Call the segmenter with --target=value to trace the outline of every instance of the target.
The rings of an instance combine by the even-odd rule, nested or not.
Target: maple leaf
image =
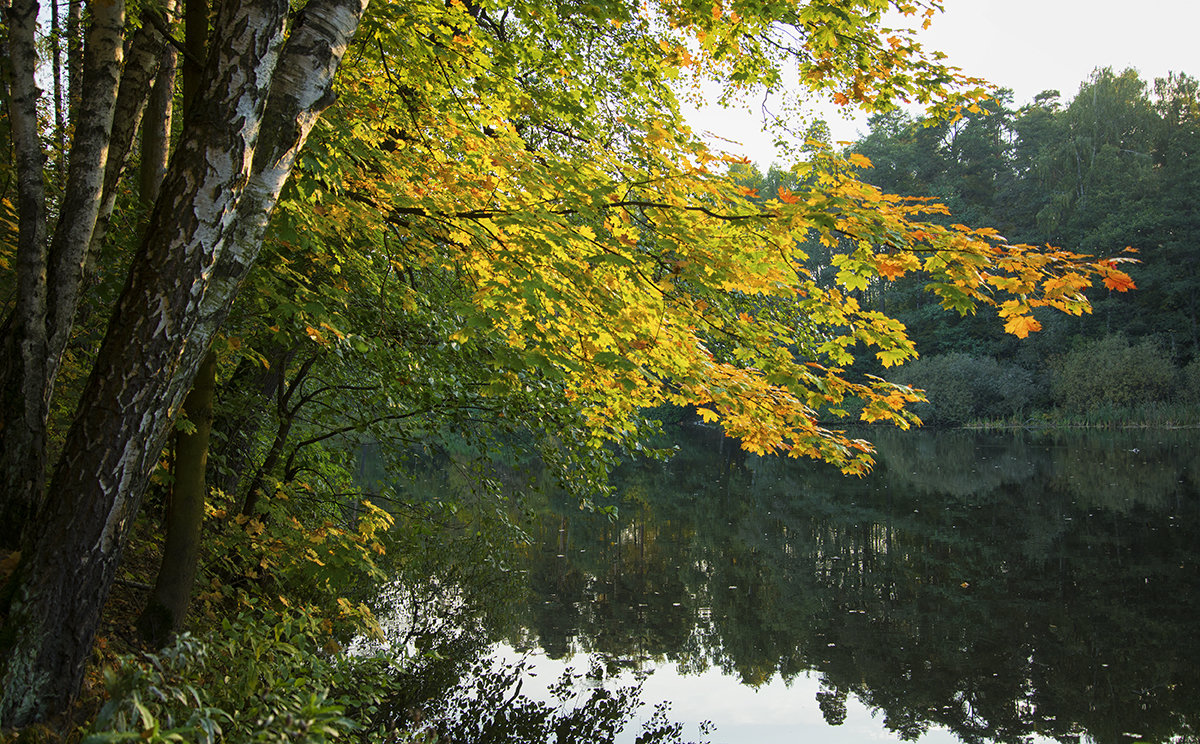
[[[1041,329],[1041,323],[1032,317],[1024,315],[1010,317],[1005,324],[1005,331],[1013,334],[1019,338],[1026,338],[1030,332],[1035,332]]]
[[[848,158],[850,163],[855,166],[861,168],[871,168],[873,163],[865,156],[859,153],[852,153]]]
[[[788,204],[794,204],[798,202],[800,198],[784,187],[780,186],[778,189],[778,195],[781,201]]]
[[[1137,289],[1134,281],[1126,273],[1118,271],[1113,271],[1103,277],[1103,281],[1106,288],[1120,292],[1126,292],[1132,289]]]
[[[879,274],[890,280],[893,280],[906,273],[906,269],[901,263],[885,258],[881,258],[876,263],[876,268]]]

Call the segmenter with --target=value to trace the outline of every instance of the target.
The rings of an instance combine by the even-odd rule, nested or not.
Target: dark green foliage
[[[903,382],[926,390],[929,402],[914,409],[926,424],[962,424],[981,419],[1009,419],[1021,416],[1029,411],[1038,394],[1032,373],[1014,364],[999,362],[994,359],[962,353],[950,353],[921,358],[903,367],[899,376]]]
[[[140,740],[150,742],[183,741],[210,744],[217,742],[326,742],[364,728],[363,721],[375,713],[390,691],[391,667],[386,658],[350,658],[323,649],[319,624],[302,615],[274,617],[242,615],[201,639],[185,634],[160,653],[125,657],[119,667],[106,676],[109,699],[89,729],[86,744]]]
[[[1195,208],[1200,191],[1200,88],[1196,78],[1174,73],[1149,85],[1133,70],[1097,69],[1072,98],[1062,99],[1058,91],[1046,91],[1029,104],[1014,109],[1007,93],[953,124],[920,122],[899,111],[874,116],[869,134],[852,147],[874,163],[864,178],[889,193],[940,198],[951,210],[949,221],[993,225],[1012,242],[1050,243],[1089,254],[1115,255],[1132,246],[1142,263],[1129,269],[1138,289],[1130,293],[1092,292],[1093,314],[1077,318],[1044,318],[1042,334],[1019,344],[1000,332],[994,318],[959,317],[936,311],[936,302],[918,288],[916,278],[905,277],[873,290],[864,297],[903,321],[925,356],[958,353],[1016,362],[1039,378],[1050,375],[1049,357],[1061,353],[1070,338],[1097,340],[1118,332],[1126,335],[1130,346],[1145,350],[1145,361],[1128,360],[1112,343],[1095,347],[1095,353],[1115,355],[1084,376],[1108,375],[1106,383],[1064,380],[1061,363],[1055,367],[1060,403],[1075,411],[1171,401],[1176,393],[1167,366],[1184,367],[1200,350],[1200,213]],[[924,412],[930,422],[964,421],[992,404],[961,399],[973,376],[955,380],[923,370],[920,363],[908,378],[930,388],[933,405]],[[1124,364],[1130,377],[1120,379]]]
[[[1068,352],[1051,358],[1052,390],[1055,402],[1069,410],[1079,412],[1098,406],[1129,407],[1148,402],[1169,400],[1176,391],[1180,374],[1161,347],[1148,338],[1131,344],[1124,335],[1114,334],[1100,339],[1084,341]]]

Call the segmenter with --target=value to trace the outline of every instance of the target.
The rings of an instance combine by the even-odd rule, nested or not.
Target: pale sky
[[[1094,68],[1110,66],[1119,71],[1134,66],[1148,83],[1173,71],[1200,77],[1200,1],[1192,0],[945,0],[945,13],[936,16],[930,29],[919,34],[927,49],[939,49],[948,55],[948,63],[962,68],[965,73],[987,79],[1000,86],[1013,89],[1015,105],[1027,103],[1042,90],[1057,89],[1068,102]],[[775,158],[769,139],[755,134],[760,128],[758,113],[742,112],[736,114],[708,107],[689,116],[696,130],[707,130],[744,143],[745,147],[737,148],[763,167]],[[853,122],[830,118],[834,139],[854,139],[866,130],[864,117]]]

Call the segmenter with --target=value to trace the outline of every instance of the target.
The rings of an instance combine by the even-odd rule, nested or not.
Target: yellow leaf
[[[873,163],[865,156],[859,153],[852,153],[848,159],[851,164],[860,168],[871,168]]]
[[[1024,315],[1014,316],[1009,318],[1005,325],[1005,331],[1013,334],[1020,338],[1024,338],[1028,336],[1030,332],[1035,332],[1040,330],[1041,326],[1039,322],[1031,316]]]

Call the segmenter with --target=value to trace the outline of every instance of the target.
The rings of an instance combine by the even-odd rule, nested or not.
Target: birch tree
[[[286,0],[226,1],[217,11],[202,84],[106,334],[43,500],[41,494],[48,402],[74,314],[84,261],[98,215],[118,87],[126,21],[122,2],[94,2],[84,66],[85,81],[70,162],[69,185],[49,244],[36,107],[34,32],[38,3],[21,0],[6,14],[12,40],[14,148],[20,153],[21,228],[18,252],[19,302],[6,326],[3,426],[6,524],[28,526],[6,624],[14,640],[6,651],[0,721],[19,726],[63,709],[77,692],[96,627],[130,524],[171,424],[213,337],[256,256],[272,210],[298,152],[321,111],[330,104],[333,77],[366,7],[364,0],[314,0],[292,19]]]

